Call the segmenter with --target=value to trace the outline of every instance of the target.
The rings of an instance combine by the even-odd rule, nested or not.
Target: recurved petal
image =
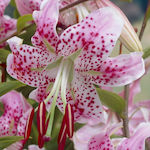
[[[49,82],[54,79],[54,75],[53,71],[49,74],[46,73],[46,71],[41,71],[45,68],[44,67],[48,65],[48,63],[52,63],[55,59],[56,58],[55,55],[53,55],[46,50],[37,48],[23,44],[22,46],[22,40],[16,37],[14,37],[10,39],[9,38],[8,42],[13,54],[10,54],[7,59],[7,72],[14,78],[31,86],[37,87],[38,86],[46,86],[48,83]]]
[[[9,4],[10,0],[1,0],[0,3],[0,17],[2,17],[4,13],[4,11],[7,5]]]
[[[68,91],[70,92],[70,96],[68,93],[67,97],[68,103],[72,104],[73,105],[74,115],[74,120],[80,123],[87,123],[91,125],[96,124],[100,122],[104,122],[104,119],[102,111],[102,106],[100,102],[99,98],[93,85],[88,79],[80,74],[81,73],[75,72],[74,77],[72,84],[72,91]],[[71,94],[72,92],[72,96]]]
[[[107,135],[107,131],[106,133],[104,132],[100,132],[102,133],[98,134],[91,138],[91,139],[88,144],[88,150],[105,150],[103,149],[110,150],[114,150],[114,148],[110,138],[108,134]]]
[[[93,137],[97,134],[98,134],[103,131],[104,131],[104,126],[92,126],[86,125],[84,126],[75,132],[73,138],[72,138],[74,145],[75,149],[78,150],[82,150],[80,149],[84,150],[88,150],[89,141],[90,141],[92,137]]]
[[[139,78],[143,75],[145,71],[144,62],[142,58],[142,53],[138,52],[134,52],[134,53],[127,54],[123,54],[113,58],[109,58],[104,61],[101,65],[101,66],[97,71],[99,70],[100,74],[101,75],[95,75],[91,76],[92,78],[92,82],[99,85],[104,86],[120,86],[128,84]]]
[[[113,10],[113,9],[107,7],[95,11],[88,16],[79,23],[66,29],[61,35],[57,51],[61,54],[59,55],[67,56],[75,52],[80,49],[82,49],[79,59],[77,62],[78,68],[85,69],[90,69],[91,67],[93,68],[95,67],[91,64],[94,63],[95,65],[95,61],[99,61],[105,59],[111,52],[115,44],[117,39],[120,35],[123,24],[123,22],[116,14]]]
[[[25,126],[24,124],[20,124],[21,119],[21,117],[24,123],[24,115],[25,111],[29,110],[31,107],[26,101],[21,94],[14,91],[12,91],[8,93],[1,97],[0,96],[0,100],[4,105],[4,112],[2,116],[0,118],[0,125],[1,123],[0,130],[0,136],[13,135],[20,134],[23,136],[25,131]],[[18,128],[22,128],[24,130],[18,130]],[[20,133],[24,133],[22,134]]]
[[[58,40],[58,36],[56,30],[57,20],[58,22],[59,9],[58,0],[50,0],[48,1],[43,1],[41,5],[41,10],[39,11],[34,11],[33,16],[34,19],[36,23],[37,27],[35,35],[32,38],[32,43],[37,46],[42,46],[44,44],[45,40],[54,50],[55,51],[56,44]],[[41,38],[43,39],[42,44],[40,39]]]
[[[16,32],[17,28],[16,30],[16,26],[17,20],[15,19],[13,19],[8,16],[2,16],[4,17],[0,18],[0,41],[2,41],[6,39],[11,35]]]
[[[149,136],[150,138],[150,123],[141,123],[137,128],[134,134],[129,138],[123,138],[118,147],[117,146],[117,150],[128,150],[126,149],[131,150],[145,150],[145,141]]]

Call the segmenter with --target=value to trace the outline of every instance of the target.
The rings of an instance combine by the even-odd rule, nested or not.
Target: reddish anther
[[[34,109],[32,109],[30,113],[26,124],[26,128],[24,136],[25,141],[27,141],[30,135],[31,131],[32,123],[34,115]]]
[[[58,144],[59,144],[63,141],[65,136],[66,136],[66,123],[65,118],[64,116],[62,123],[60,131],[58,137]]]
[[[46,107],[44,102],[41,102],[39,105],[37,113],[37,123],[39,134],[44,135],[45,133],[45,127],[46,113]]]
[[[37,125],[39,134],[38,139],[38,144],[40,148],[42,148],[44,144],[45,140],[44,141],[44,137],[46,133],[46,107],[44,102],[41,102],[39,105],[37,113]]]
[[[67,104],[66,107],[65,113],[66,127],[67,133],[70,139],[71,137],[72,139],[74,128],[74,114],[72,106],[69,104]]]

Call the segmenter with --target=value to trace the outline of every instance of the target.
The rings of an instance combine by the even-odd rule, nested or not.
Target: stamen
[[[53,122],[54,118],[54,114],[56,105],[56,102],[58,95],[61,83],[61,76],[58,82],[58,85],[56,91],[53,101],[51,105],[51,108],[47,116],[46,120],[48,120],[49,116],[50,118],[48,125],[47,132],[46,131],[46,136],[51,136]]]
[[[66,106],[66,91],[68,80],[69,75],[71,66],[70,67],[68,60],[65,64],[65,65],[62,76],[61,89],[61,97],[64,105],[64,109]]]
[[[67,128],[67,133],[70,139],[71,137],[72,139],[74,128],[74,114],[72,106],[69,104],[67,104],[65,111],[66,124]]]
[[[56,101],[59,93],[60,87],[61,89],[61,96],[64,106],[65,109],[66,105],[66,91],[67,85],[69,78],[70,73],[72,69],[71,69],[73,64],[71,60],[69,59],[65,59],[67,60],[62,60],[62,63],[61,61],[60,65],[56,78],[55,82],[52,89],[50,93],[47,97],[44,102],[45,102],[45,104],[49,101],[52,96],[54,95],[54,96],[51,106],[50,111],[48,113],[46,120],[48,120],[49,118],[48,126],[46,134],[46,136],[51,136],[53,122],[54,118],[54,114],[56,105]]]
[[[34,109],[32,109],[29,114],[29,116],[26,124],[24,137],[25,141],[28,140],[29,136],[30,136],[32,123],[34,115]]]
[[[58,70],[57,76],[56,77],[55,82],[52,89],[50,93],[44,101],[46,105],[47,101],[48,102],[55,92],[58,87],[58,84],[62,73],[63,67],[63,61],[60,65],[59,69]]]

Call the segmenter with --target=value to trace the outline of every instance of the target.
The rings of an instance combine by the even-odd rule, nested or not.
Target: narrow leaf
[[[27,22],[32,21],[33,21],[33,18],[31,14],[27,14],[23,16],[20,16],[17,21],[17,29],[18,33],[22,31],[21,30],[25,27]]]
[[[150,2],[149,2],[147,10],[145,17],[146,17],[146,22],[149,20],[150,16]]]
[[[109,91],[103,90],[97,87],[96,86],[96,90],[99,96],[100,100],[102,103],[104,105],[111,109],[113,111],[117,113],[121,116],[122,116],[122,112],[124,111],[125,107],[125,100],[121,97],[115,93]]]
[[[7,57],[10,53],[10,51],[4,49],[0,49],[0,61],[2,62],[6,62]]]
[[[10,81],[8,82],[0,83],[0,96],[1,96],[12,90],[14,90],[20,87],[26,86],[26,85],[18,81]]]
[[[143,58],[145,59],[150,56],[150,48],[144,50]]]
[[[5,137],[0,137],[0,150],[1,150],[8,147],[9,146],[14,143],[24,139],[24,137],[22,136],[3,136]]]

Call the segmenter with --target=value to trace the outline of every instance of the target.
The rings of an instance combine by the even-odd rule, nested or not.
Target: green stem
[[[139,36],[140,41],[141,41],[146,27],[148,19],[148,15],[150,15],[147,13],[150,13],[149,10],[150,12],[150,0],[148,2],[148,3],[146,11],[142,25]]]
[[[91,1],[89,0],[79,0],[77,1],[72,3],[63,8],[60,9],[60,12],[65,11],[65,10],[80,4],[87,1]]]
[[[123,125],[123,132],[124,136],[129,138],[130,136],[129,130],[129,126],[128,122],[129,124],[128,113],[128,106],[129,92],[129,85],[125,85],[124,88],[124,93],[125,105],[126,103],[124,112]]]

